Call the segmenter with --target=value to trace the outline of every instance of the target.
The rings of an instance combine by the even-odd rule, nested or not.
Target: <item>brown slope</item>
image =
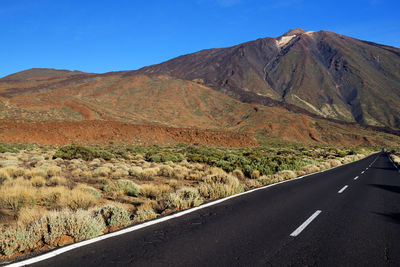
[[[11,142],[15,141],[64,143],[106,141],[115,139],[122,142],[138,143],[135,138],[137,133],[133,130],[118,130],[121,128],[130,129],[128,125],[148,125],[157,127],[160,140],[154,137],[154,143],[183,142],[192,142],[204,143],[210,138],[216,141],[210,143],[215,144],[225,134],[210,134],[214,137],[201,138],[202,134],[216,130],[225,132],[229,138],[225,141],[220,141],[220,145],[252,144],[252,138],[247,135],[255,136],[261,140],[277,140],[295,143],[357,145],[362,144],[391,144],[398,141],[398,137],[367,130],[354,126],[335,123],[292,112],[282,107],[268,107],[243,103],[226,96],[200,84],[166,76],[126,75],[119,73],[67,79],[57,84],[42,84],[40,94],[27,87],[24,94],[6,96],[0,99],[0,117],[3,121],[3,126],[0,132],[4,141]],[[167,130],[173,128],[196,128],[200,133],[185,132]],[[235,133],[242,133],[250,139],[243,143],[243,136],[235,137]],[[170,132],[181,138],[170,140]],[[145,130],[140,136],[142,140],[146,134]],[[27,123],[27,121],[36,121],[39,123]],[[200,136],[196,140],[193,136]]]
[[[307,111],[320,116],[368,125],[388,126],[400,129],[400,49],[359,40],[325,31],[307,32],[297,28],[277,38],[265,38],[226,48],[205,50],[176,58],[160,64],[147,67],[131,72],[131,74],[144,73],[152,75],[164,74],[201,83],[243,102],[283,106],[297,112]]]

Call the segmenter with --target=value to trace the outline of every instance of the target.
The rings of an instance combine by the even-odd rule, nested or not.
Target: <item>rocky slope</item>
[[[264,38],[227,48],[209,49],[176,58],[160,64],[147,67],[126,74],[135,75],[139,73],[151,75],[166,75],[196,82],[207,86],[243,102],[282,106],[296,112],[306,111],[320,116],[367,125],[387,126],[400,129],[400,49],[364,41],[326,31],[308,32],[301,29],[292,30],[277,38]]]

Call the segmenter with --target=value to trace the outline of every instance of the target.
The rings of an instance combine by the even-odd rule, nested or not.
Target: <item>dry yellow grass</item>
[[[245,175],[243,173],[240,169],[235,169],[232,173],[232,175],[239,179],[239,180],[243,180],[245,179]]]
[[[5,168],[6,172],[8,173],[11,178],[15,178],[20,177],[25,175],[25,169],[20,167],[16,167],[10,166]]]
[[[111,171],[108,167],[99,167],[95,169],[92,174],[93,177],[104,177],[110,175]]]
[[[196,188],[182,188],[175,192],[170,194],[169,199],[170,204],[171,208],[176,209],[186,209],[188,208],[197,206],[203,203],[203,199]]]
[[[83,209],[87,209],[94,206],[95,204],[99,204],[98,202],[98,198],[97,198],[89,192],[81,189],[82,188],[74,188],[73,190],[69,190],[66,194],[61,195],[60,202],[59,202],[61,206],[70,208],[70,209],[74,210]]]
[[[308,174],[308,173],[312,173],[320,171],[319,167],[313,164],[312,164],[305,166],[301,168],[301,170]]]
[[[120,169],[118,170],[114,171],[116,172],[111,173],[111,178],[116,179],[124,178],[125,177],[129,176],[129,172],[125,170]]]
[[[258,170],[254,170],[251,174],[251,179],[258,179],[260,176],[260,172]]]
[[[140,195],[152,199],[158,199],[164,195],[168,193],[173,191],[173,189],[171,187],[171,186],[163,184],[159,185],[151,184],[142,184],[140,188]]]
[[[134,221],[137,222],[141,222],[153,219],[157,217],[157,215],[151,205],[151,204],[147,203],[147,202],[138,207],[138,208],[134,217]]]
[[[30,182],[21,178],[17,178],[17,179],[5,182],[0,188],[0,204],[3,208],[7,208],[15,212],[19,210],[24,207],[33,207],[36,200],[35,195],[35,191]]]
[[[41,218],[46,216],[50,212],[46,209],[41,207],[35,207],[31,208],[23,207],[18,213],[18,219],[17,224],[20,225],[28,225],[40,219]]]
[[[8,173],[5,169],[1,168],[3,169],[0,169],[0,184],[4,182],[5,181],[10,179],[10,177]]]
[[[50,178],[46,183],[46,185],[50,186],[67,185],[68,182],[66,178],[61,176],[54,176]]]
[[[30,179],[31,184],[36,187],[41,187],[45,185],[46,183],[46,179],[40,176],[35,176]]]
[[[328,161],[331,167],[336,167],[342,164],[341,163],[340,161],[335,159],[332,159]]]
[[[47,170],[47,175],[51,177],[53,176],[57,176],[61,175],[61,167],[56,166],[52,165],[54,166],[49,166]]]

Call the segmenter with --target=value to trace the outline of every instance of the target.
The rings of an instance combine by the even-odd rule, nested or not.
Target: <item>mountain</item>
[[[165,75],[202,84],[242,102],[272,106],[281,106],[292,111],[364,125],[383,126],[400,129],[400,49],[360,40],[326,31],[305,31],[301,29],[294,29],[277,38],[264,38],[227,48],[209,49],[178,57],[157,65],[148,66],[138,70],[125,73],[126,76],[139,74],[154,75]]]
[[[251,146],[261,142],[285,142],[306,144],[363,145],[394,145],[400,141],[399,136],[363,128],[355,124],[335,122],[292,111],[282,106],[266,106],[241,102],[204,85],[191,81],[165,75],[145,74],[122,72],[99,74],[54,72],[44,69],[33,74],[21,73],[14,74],[12,79],[0,79],[0,142],[13,142],[55,144],[82,143],[107,143],[111,141],[118,143],[149,144],[196,143],[210,145]]]

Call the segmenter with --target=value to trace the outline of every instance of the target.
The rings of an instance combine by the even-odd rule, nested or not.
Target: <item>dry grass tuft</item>
[[[64,177],[58,176],[54,176],[50,178],[46,183],[46,185],[50,186],[54,186],[67,185],[68,182],[66,178]]]
[[[4,182],[5,181],[10,179],[10,176],[6,170],[2,168],[1,170],[0,168],[0,184]]]
[[[301,170],[308,174],[308,173],[312,173],[320,171],[320,168],[317,166],[313,164],[311,164],[306,166],[305,166],[301,168]]]
[[[111,171],[108,167],[99,167],[95,169],[92,174],[93,177],[105,177],[110,175]]]
[[[260,172],[257,170],[253,170],[251,174],[251,179],[256,179],[260,178]]]
[[[167,193],[172,192],[172,190],[171,186],[162,184],[161,185],[149,184],[143,184],[145,185],[141,185],[140,191],[140,195],[152,199],[160,199],[161,197],[166,195]]]
[[[137,222],[141,222],[153,219],[157,217],[157,214],[149,203],[145,203],[138,207],[138,208],[134,217],[134,221]]]
[[[46,179],[40,176],[35,176],[30,179],[31,183],[34,187],[41,187],[45,185],[46,183]]]
[[[232,175],[239,179],[240,180],[245,180],[245,176],[241,170],[239,169],[235,169],[232,173]]]
[[[0,188],[0,206],[11,210],[16,212],[25,207],[33,207],[36,201],[34,188],[32,186],[29,181],[27,181],[22,178],[17,179],[13,180],[4,184]]]
[[[175,192],[170,194],[169,198],[170,206],[173,209],[185,209],[197,206],[203,203],[203,199],[196,188],[182,188]]]

